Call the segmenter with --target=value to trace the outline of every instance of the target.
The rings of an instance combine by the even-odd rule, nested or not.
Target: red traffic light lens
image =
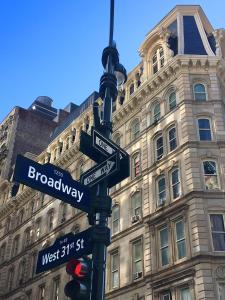
[[[88,268],[87,263],[79,260],[74,260],[76,259],[72,260],[68,263],[67,262],[66,268],[66,272],[74,277],[82,278],[85,277],[88,272]]]

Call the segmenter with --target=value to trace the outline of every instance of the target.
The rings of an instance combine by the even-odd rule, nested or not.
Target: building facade
[[[131,162],[131,176],[109,190],[113,200],[112,215],[109,221],[112,235],[112,242],[108,248],[106,287],[106,299],[121,300],[127,299],[134,300],[221,300],[225,299],[225,119],[225,29],[214,30],[199,5],[178,5],[161,20],[146,37],[139,50],[142,62],[129,73],[127,83],[120,91],[113,109],[113,140],[130,154]],[[37,252],[54,243],[55,239],[66,233],[82,231],[89,226],[86,214],[58,200],[21,185],[15,196],[1,194],[0,221],[0,299],[38,299],[65,300],[64,287],[69,278],[65,271],[64,265],[47,272],[35,275]],[[48,146],[35,157],[39,163],[51,162],[70,172],[74,180],[79,180],[80,174],[95,164],[79,151],[79,136],[81,129],[89,133],[93,125],[92,104],[99,97],[94,92],[80,107],[76,107],[53,132]]]

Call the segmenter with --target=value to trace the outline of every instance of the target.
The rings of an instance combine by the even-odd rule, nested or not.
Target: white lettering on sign
[[[36,171],[36,170],[33,166],[29,166],[28,175],[29,178],[40,182],[44,185],[48,185],[50,187],[60,191],[75,198],[78,203],[81,202],[83,196],[83,192],[81,192],[78,190],[69,186],[63,182],[61,177],[59,180],[54,180],[53,178],[49,177],[46,176],[46,175]]]
[[[115,150],[97,136],[96,137],[96,144],[108,153],[111,154],[112,154],[116,151]]]
[[[113,161],[108,160],[104,166],[97,170],[93,173],[84,179],[84,185],[87,185],[94,181],[100,177],[105,174],[108,175],[111,170],[115,164],[115,162]]]
[[[42,256],[42,266],[55,261],[59,259],[69,255],[70,253],[70,249],[71,251],[75,251],[77,252],[84,248],[84,239],[82,238],[76,240],[76,242],[68,243],[67,245],[63,245],[61,249],[59,249],[53,253],[47,253],[43,255]]]

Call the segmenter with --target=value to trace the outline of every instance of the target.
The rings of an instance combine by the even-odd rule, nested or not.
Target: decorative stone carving
[[[225,265],[221,265],[217,267],[215,271],[216,277],[218,278],[225,279]]]

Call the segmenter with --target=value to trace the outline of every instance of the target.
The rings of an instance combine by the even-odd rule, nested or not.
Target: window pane
[[[210,140],[212,139],[211,134],[210,121],[207,119],[199,119],[198,122],[199,132],[200,140]]]
[[[154,115],[154,121],[161,119],[160,118],[160,105],[158,102],[154,107],[154,111],[153,109]]]
[[[178,259],[180,259],[186,257],[186,249],[185,240],[180,240],[182,241],[177,242],[177,253]]]
[[[158,180],[158,198],[159,204],[161,204],[165,202],[166,200],[166,188],[165,177],[162,177],[162,178]]]
[[[175,127],[169,130],[169,139],[170,151],[174,150],[177,146],[176,133],[176,129]]]
[[[211,215],[210,216],[211,227],[213,242],[214,250],[217,251],[225,251],[225,233],[224,220],[223,215],[215,214]]]
[[[174,108],[176,105],[176,93],[174,92],[172,92],[169,97],[169,108],[170,110]]]
[[[194,94],[195,100],[200,101],[205,101],[206,99],[206,94],[204,85],[200,84],[196,84],[194,87]]]
[[[156,150],[157,160],[161,159],[163,155],[163,138],[161,135],[158,139],[157,137],[156,144]]]
[[[168,246],[168,231],[166,227],[165,229],[161,230],[160,233],[160,239],[161,247]]]
[[[204,176],[206,189],[217,189],[219,188],[218,179],[216,163],[213,161],[205,161],[203,162],[204,172]]]
[[[177,222],[176,225],[176,232],[177,240],[183,239],[184,237],[184,225],[183,221],[179,221],[181,222]]]
[[[181,289],[181,300],[191,300],[190,292],[189,288],[185,288]]]
[[[204,85],[200,84],[196,84],[194,88],[194,91],[197,93],[205,93],[205,89]]]
[[[176,169],[172,172],[172,187],[173,199],[174,199],[180,196],[180,184],[179,171],[180,170]]]
[[[161,254],[162,266],[167,265],[169,262],[168,252],[168,248],[165,248],[161,250]]]

